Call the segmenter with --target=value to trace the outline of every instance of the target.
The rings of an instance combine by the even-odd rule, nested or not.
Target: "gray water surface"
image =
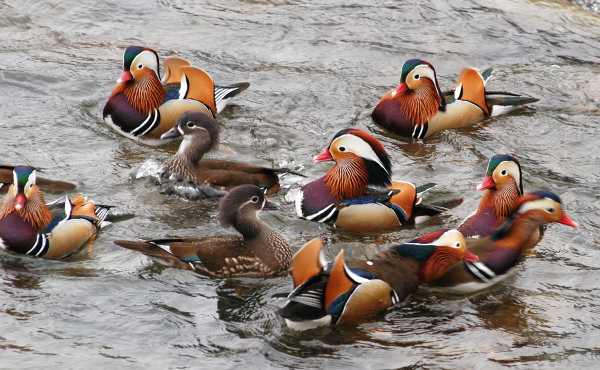
[[[136,214],[136,218],[109,226],[79,256],[68,261],[46,261],[0,251],[0,368],[349,368],[502,368],[597,368],[600,354],[600,184],[600,130],[600,19],[597,14],[561,1],[332,1],[90,1],[0,1],[0,119],[2,163],[33,165],[43,170],[41,176],[72,181],[90,198]],[[114,245],[113,240],[220,234],[215,200],[193,202],[160,193],[154,182],[134,176],[147,159],[163,160],[177,150],[177,143],[157,148],[133,141],[111,130],[101,121],[101,110],[121,73],[122,51],[128,44],[153,47],[161,57],[182,56],[211,74],[217,83],[248,81],[252,84],[219,117],[224,141],[236,154],[222,150],[212,155],[241,161],[297,169],[313,180],[326,172],[330,164],[313,164],[312,157],[326,148],[333,135],[342,128],[358,127],[376,136],[388,150],[394,166],[394,178],[421,184],[434,181],[440,185],[426,196],[427,201],[464,196],[463,205],[420,226],[377,235],[358,235],[297,219],[292,202],[304,179],[287,175],[276,198],[283,210],[261,214],[263,219],[286,236],[295,250],[316,235],[325,237],[330,258],[343,246],[359,254],[376,245],[405,241],[434,230],[454,227],[477,206],[481,194],[474,189],[483,176],[490,155],[512,152],[522,162],[525,190],[548,189],[561,195],[567,213],[582,226],[576,230],[557,224],[549,227],[541,243],[507,281],[477,295],[456,297],[421,291],[371,321],[347,329],[323,328],[299,333],[288,329],[274,311],[283,304],[292,284],[288,276],[259,279],[211,279],[180,270],[160,267],[145,257]],[[442,89],[451,89],[462,66],[497,69],[488,88],[526,94],[541,100],[532,106],[463,129],[444,132],[422,141],[394,137],[372,124],[369,114],[382,95],[398,84],[401,64],[409,58],[422,58],[434,64]],[[63,194],[46,193],[47,201]]]

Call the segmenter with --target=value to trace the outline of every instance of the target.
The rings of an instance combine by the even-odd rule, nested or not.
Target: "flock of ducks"
[[[515,156],[497,155],[490,158],[484,179],[476,189],[483,191],[478,209],[455,229],[436,231],[407,242],[382,249],[368,260],[344,259],[343,249],[332,263],[323,259],[321,238],[312,239],[295,253],[285,238],[257,217],[261,210],[278,209],[267,197],[279,191],[278,173],[299,174],[288,169],[267,168],[250,164],[203,158],[219,145],[219,127],[215,118],[231,98],[248,88],[248,82],[219,87],[206,72],[179,58],[168,58],[163,62],[165,75],[160,79],[158,53],[147,47],[131,46],[124,50],[122,75],[104,107],[103,116],[106,123],[126,136],[154,144],[183,137],[178,151],[162,164],[161,181],[191,184],[202,190],[203,197],[223,196],[219,203],[220,224],[225,228],[233,227],[239,234],[138,241],[121,240],[114,242],[119,246],[140,252],[161,263],[215,277],[248,276],[268,276],[291,270],[294,287],[285,304],[278,312],[290,327],[301,329],[328,324],[354,324],[402,301],[424,283],[444,291],[471,292],[481,290],[501,280],[541,238],[544,225],[556,222],[574,227],[578,225],[563,212],[561,200],[556,194],[546,191],[524,193],[521,166]],[[369,133],[352,127],[338,131],[324,151],[314,158],[315,162],[333,161],[333,165],[325,175],[303,185],[294,205],[300,218],[358,232],[379,232],[419,222],[462,204],[460,198],[425,205],[421,195],[435,184],[416,185],[392,179],[392,163],[383,145]],[[46,203],[41,190],[66,191],[74,189],[73,184],[38,177],[33,166],[0,166],[0,191],[8,190],[0,211],[0,246],[12,252],[50,259],[66,258],[80,251],[82,246],[105,225],[129,217],[112,215],[109,206],[97,205],[79,194]],[[383,97],[372,112],[373,122],[397,135],[421,139],[442,130],[461,127],[538,100],[511,93],[486,91],[485,86],[493,71],[480,72],[471,68],[462,69],[455,89],[442,93],[432,64],[412,58],[403,63],[399,85]]]

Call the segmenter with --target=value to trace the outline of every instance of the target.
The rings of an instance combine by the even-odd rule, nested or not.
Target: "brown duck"
[[[287,169],[271,168],[222,160],[208,159],[203,158],[204,154],[216,148],[219,143],[219,127],[214,119],[200,112],[194,111],[189,111],[180,115],[174,128],[164,134],[160,138],[171,138],[183,136],[183,140],[179,148],[178,152],[164,162],[164,166],[173,173],[178,174],[190,182],[200,185],[208,185],[219,190],[229,190],[236,186],[243,184],[252,184],[266,189],[266,195],[271,195],[277,192],[280,187],[278,173],[291,173],[297,175],[302,175]]]
[[[157,240],[144,242],[119,240],[114,242],[123,247],[141,252],[160,263],[177,268],[191,270],[199,273],[216,277],[245,276],[266,276],[275,274],[288,268],[292,257],[292,250],[284,237],[259,219],[257,215],[261,209],[276,209],[276,205],[268,201],[259,186],[245,184],[232,189],[221,201],[219,205],[220,222],[222,226],[235,228],[241,235],[232,234],[209,236],[197,238],[193,237]]]

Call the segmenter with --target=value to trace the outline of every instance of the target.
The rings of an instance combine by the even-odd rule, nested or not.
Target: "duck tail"
[[[215,85],[214,88],[214,92],[216,108],[217,113],[221,112],[226,106],[231,98],[237,95],[248,88],[250,84],[247,82],[242,82],[225,86]]]
[[[429,218],[437,215],[459,206],[463,202],[463,198],[454,198],[450,199],[436,202],[430,204],[426,204],[420,203],[416,204],[413,211],[413,216],[416,224],[424,221]]]

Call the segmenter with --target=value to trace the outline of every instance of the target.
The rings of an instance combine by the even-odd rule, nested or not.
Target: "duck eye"
[[[507,176],[507,170],[505,169],[501,171],[501,175],[505,176],[506,174]]]
[[[195,126],[195,123],[192,121],[188,121],[187,123],[187,127],[190,127],[191,128]]]
[[[556,209],[551,207],[549,208],[547,208],[546,211],[551,214],[555,213],[556,211]]]
[[[460,248],[461,244],[460,242],[456,242],[455,244],[455,248]]]
[[[345,150],[347,149],[343,146],[341,146],[337,149],[341,152],[347,151]]]
[[[251,202],[256,203],[258,202],[259,198],[258,196],[254,196],[251,198]]]
[[[420,75],[418,74],[417,73],[414,77],[415,80],[419,80],[420,79]]]
[[[137,67],[139,68],[137,69],[142,69],[144,67],[143,64],[139,64]]]

